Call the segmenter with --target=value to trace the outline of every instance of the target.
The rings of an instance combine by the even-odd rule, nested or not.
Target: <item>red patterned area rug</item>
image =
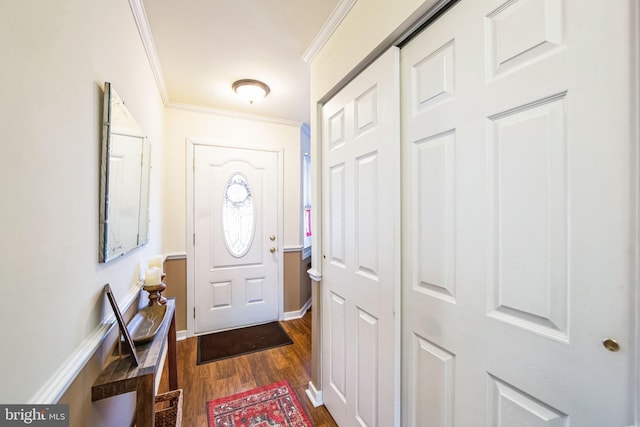
[[[288,382],[284,379],[283,381],[245,392],[207,402],[208,421],[209,427],[313,427],[313,425],[305,412]]]

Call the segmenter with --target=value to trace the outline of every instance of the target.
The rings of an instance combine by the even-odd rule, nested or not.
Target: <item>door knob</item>
[[[270,250],[271,253],[275,253],[276,252],[276,248],[275,247],[271,247]]]
[[[620,345],[614,340],[610,338],[603,340],[603,346],[608,350],[612,352],[616,352],[620,350]]]

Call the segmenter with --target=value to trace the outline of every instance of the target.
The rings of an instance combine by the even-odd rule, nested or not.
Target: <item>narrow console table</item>
[[[159,370],[163,347],[167,343],[168,347],[167,354],[169,387],[172,391],[178,389],[175,316],[175,299],[169,299],[166,304],[167,310],[161,326],[152,340],[135,346],[139,361],[138,367],[132,365],[130,356],[117,357],[108,363],[92,386],[92,401],[95,401],[130,392],[137,391],[135,420],[137,427],[154,427],[155,421],[154,411],[155,395],[155,377],[162,374]]]

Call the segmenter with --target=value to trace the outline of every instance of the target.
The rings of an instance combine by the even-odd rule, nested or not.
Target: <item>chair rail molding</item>
[[[306,63],[310,63],[316,56],[332,35],[351,9],[358,0],[341,0],[336,6],[327,20],[303,55],[302,60]]]
[[[315,281],[317,282],[321,282],[322,280],[322,273],[317,270],[313,268],[308,270],[307,271],[307,272],[310,278]]]
[[[115,315],[112,311],[80,344],[27,403],[32,404],[52,404],[57,403],[80,373],[87,363],[93,356],[116,323]],[[123,312],[129,309],[139,296],[144,283],[141,279],[133,286],[121,301],[118,301],[118,305]]]

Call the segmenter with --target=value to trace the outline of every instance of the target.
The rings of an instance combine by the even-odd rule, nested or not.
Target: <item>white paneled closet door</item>
[[[341,427],[357,426],[388,427],[395,425],[399,414],[399,355],[398,318],[394,315],[399,298],[400,274],[400,203],[398,113],[398,50],[393,47],[323,106],[323,160],[322,164],[323,216],[322,351],[323,401]]]
[[[433,427],[623,427],[633,424],[632,384],[633,326],[632,292],[633,202],[633,124],[632,1],[536,0],[476,0],[459,2],[401,50],[401,71],[403,207],[403,333],[403,426]]]

